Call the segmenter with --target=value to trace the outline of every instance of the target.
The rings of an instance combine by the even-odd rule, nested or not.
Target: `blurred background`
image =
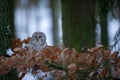
[[[59,46],[64,43],[64,44],[68,46],[77,48],[78,49],[92,47],[95,45],[97,45],[96,42],[103,42],[101,43],[105,46],[113,45],[114,43],[114,38],[115,34],[118,29],[119,25],[119,14],[120,16],[119,7],[119,0],[95,0],[91,1],[87,0],[84,1],[80,0],[74,0],[76,1],[69,0],[63,1],[65,0],[13,0],[14,3],[10,2],[14,5],[13,10],[13,21],[15,36],[17,38],[24,39],[32,35],[33,32],[37,31],[41,31],[45,33],[47,37],[47,41],[49,45],[54,45]]]
[[[68,0],[4,0],[6,1],[1,0],[0,3],[1,8],[0,13],[1,31],[1,35],[5,35],[0,37],[1,41],[4,41],[4,39],[7,41],[8,38],[5,38],[8,36],[4,34],[8,34],[11,38],[19,38],[22,40],[33,35],[31,34],[36,31],[40,31],[45,33],[47,37],[47,41],[49,45],[52,45],[59,46],[63,44],[68,47],[75,48],[79,51],[95,46],[98,46],[100,42],[101,43],[106,47],[113,46],[111,47],[118,45],[115,43],[119,43],[119,33],[120,11],[119,6],[120,8],[120,1],[118,0],[91,0],[93,1],[85,0],[74,0],[76,1]],[[3,45],[6,47],[9,45]]]
[[[60,0],[31,0],[17,0],[16,2],[15,0],[14,6],[15,4],[14,11],[14,19],[15,33],[15,37],[23,39],[27,38],[27,37],[32,35],[32,33],[36,31],[40,31],[45,33],[47,37],[47,41],[49,45],[53,45],[57,43],[58,44],[62,44],[62,35],[61,18],[61,4]]]

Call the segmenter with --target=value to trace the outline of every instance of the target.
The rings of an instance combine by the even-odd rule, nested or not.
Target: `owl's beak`
[[[36,42],[39,42],[39,38],[36,38]]]

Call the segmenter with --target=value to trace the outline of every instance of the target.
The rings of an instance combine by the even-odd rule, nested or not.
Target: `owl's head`
[[[36,43],[42,43],[46,42],[46,37],[44,33],[42,32],[34,32],[32,36],[31,41],[35,42]]]

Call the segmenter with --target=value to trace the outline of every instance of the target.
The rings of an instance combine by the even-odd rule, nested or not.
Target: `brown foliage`
[[[51,72],[56,74],[56,78],[57,80],[61,80],[61,76],[57,76],[60,75],[62,74],[60,73],[64,73],[64,75],[62,77],[66,75],[66,73],[68,77],[67,80],[75,80],[77,79],[76,74],[82,74],[80,73],[76,73],[79,71],[88,71],[88,77],[94,77],[95,72],[99,73],[95,76],[98,76],[104,78],[111,76],[110,74],[109,76],[109,69],[113,69],[112,74],[113,77],[117,77],[120,76],[120,57],[117,57],[119,53],[115,52],[111,54],[110,50],[105,50],[103,46],[96,47],[89,49],[85,52],[87,53],[81,53],[77,52],[74,48],[72,49],[67,48],[63,47],[62,48],[58,48],[54,46],[48,46],[40,51],[30,54],[27,48],[28,47],[22,48],[22,44],[24,43],[26,44],[29,42],[30,38],[29,38],[22,41],[19,40],[21,39],[12,40],[12,49],[14,53],[14,55],[8,58],[9,57],[5,57],[1,56],[0,59],[0,75],[3,75],[7,73],[12,69],[17,68],[17,71],[20,72],[26,73],[28,69],[36,65],[43,71],[51,71]],[[47,65],[45,65],[45,61],[47,60],[51,63],[55,63],[59,64],[63,66],[67,69],[67,73],[66,71],[63,71],[55,70],[54,67],[51,67]],[[111,65],[106,67],[105,63],[107,60],[109,65],[110,64]],[[35,73],[36,69],[35,71],[32,73]]]

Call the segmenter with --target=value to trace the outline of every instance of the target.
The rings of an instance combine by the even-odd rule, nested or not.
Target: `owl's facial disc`
[[[42,36],[35,36],[36,42],[40,42],[41,40],[40,41],[41,37]]]
[[[44,33],[40,32],[35,32],[34,34],[33,32],[32,39],[34,43],[39,43],[41,43],[39,44],[46,42],[46,37]]]

